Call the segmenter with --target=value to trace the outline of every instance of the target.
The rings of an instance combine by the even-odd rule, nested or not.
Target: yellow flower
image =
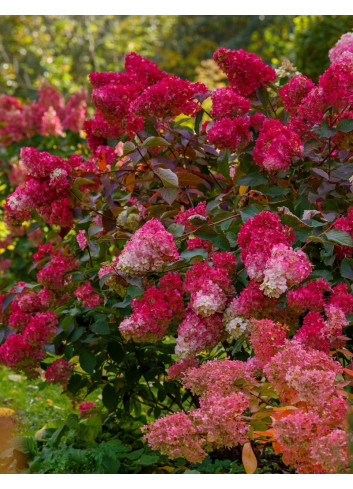
[[[9,408],[4,407],[0,407],[0,418],[5,417],[10,417],[14,415],[15,413],[15,411]]]

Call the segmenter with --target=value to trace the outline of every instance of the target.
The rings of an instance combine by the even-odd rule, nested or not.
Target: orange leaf
[[[135,175],[132,173],[130,173],[127,177],[125,181],[125,185],[128,191],[131,192],[134,190],[135,182]]]
[[[253,474],[255,471],[257,467],[257,460],[250,443],[245,443],[243,447],[242,454],[242,460],[245,470],[247,474]]]
[[[343,371],[347,374],[353,377],[353,371],[349,369],[345,368],[343,368]]]
[[[277,455],[282,452],[283,452],[283,448],[282,445],[281,445],[277,442],[273,442],[272,445],[273,448],[276,455]]]
[[[97,162],[98,166],[101,171],[104,171],[106,169],[107,165],[106,157],[105,152],[102,152],[98,157]]]

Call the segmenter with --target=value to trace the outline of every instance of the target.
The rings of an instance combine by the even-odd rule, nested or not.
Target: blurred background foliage
[[[342,34],[353,29],[353,16],[219,16],[207,15],[193,16],[189,15],[143,16],[0,16],[0,92],[24,98],[33,98],[43,78],[63,91],[72,92],[87,82],[87,75],[92,71],[118,71],[122,69],[125,52],[135,51],[157,62],[160,68],[182,77],[208,82],[210,87],[222,83],[223,79],[211,59],[216,48],[222,46],[234,49],[240,48],[256,53],[265,61],[275,66],[280,65],[283,57],[287,57],[304,73],[316,80],[329,63],[327,52]]]

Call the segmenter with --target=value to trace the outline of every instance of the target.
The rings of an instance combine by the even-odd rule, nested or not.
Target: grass
[[[17,374],[4,367],[0,367],[0,408],[5,407],[15,410],[19,434],[25,436],[32,436],[45,425],[50,422],[64,420],[68,414],[74,411],[71,401],[63,393],[62,389],[58,385],[43,383],[41,379],[32,379],[28,380],[25,376]]]

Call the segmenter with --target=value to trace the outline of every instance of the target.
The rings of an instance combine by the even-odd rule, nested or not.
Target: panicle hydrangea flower
[[[342,374],[342,369],[341,365],[330,358],[323,352],[302,346],[300,343],[292,340],[291,342],[287,341],[285,345],[269,362],[264,368],[266,375],[280,397],[281,402],[290,404],[296,402],[301,399],[302,391],[307,402],[307,392],[311,390],[310,403],[314,406],[321,406],[327,400],[328,394],[335,392],[335,385],[334,378],[329,379],[330,374]],[[313,378],[308,378],[313,372],[318,376],[320,372],[324,372],[322,378],[317,379],[319,383],[313,384]]]
[[[204,317],[207,317],[217,312],[222,312],[226,305],[227,301],[227,297],[224,293],[221,288],[211,281],[204,281],[200,286],[199,290],[191,295],[189,305],[196,313]]]
[[[296,251],[284,244],[277,244],[272,248],[270,258],[267,260],[264,271],[264,278],[260,288],[267,295],[271,297],[277,298],[289,288],[303,281],[311,273],[312,267],[305,254],[302,250]]]
[[[181,211],[174,217],[174,221],[179,224],[184,225],[186,230],[193,230],[197,228],[197,226],[192,224],[189,220],[190,217],[195,216],[199,216],[206,217],[206,201],[200,203],[195,207],[188,209],[185,211]]]
[[[53,254],[53,245],[49,244],[44,244],[46,245],[40,245],[37,252],[33,255],[33,258],[36,263],[46,257],[54,255]]]
[[[38,151],[34,148],[30,147],[22,147],[20,153],[20,158],[26,169],[29,175],[33,177],[38,179],[40,178],[49,177],[53,171],[57,169],[61,169],[67,172],[69,175],[71,171],[71,166],[60,157],[51,154],[47,152],[42,152]]]
[[[268,211],[264,211],[247,220],[241,227],[238,236],[238,242],[241,248],[241,259],[247,269],[248,274],[251,279],[258,281],[262,281],[264,271],[268,257],[271,256],[272,249],[275,245],[282,244],[289,246],[294,242],[295,236],[293,230],[287,226],[282,225],[278,216]]]
[[[79,267],[79,262],[75,258],[56,255],[51,257],[50,261],[47,266],[39,271],[37,275],[37,279],[40,284],[48,289],[56,291],[60,290],[64,287],[65,283],[65,275],[69,272]]]
[[[310,458],[315,462],[322,467],[320,473],[334,474],[343,473],[349,473],[349,455],[347,433],[344,431],[339,429],[335,429],[328,434],[313,440],[311,443]]]
[[[76,239],[79,246],[82,251],[84,250],[87,245],[87,239],[85,235],[85,230],[80,230],[78,234],[76,235]]]
[[[152,219],[146,223],[138,230],[134,234],[125,246],[120,255],[116,267],[124,273],[138,275],[142,275],[149,271],[157,271],[164,263],[175,262],[180,258],[172,234],[166,231],[161,222],[156,219]]]
[[[249,100],[239,95],[230,87],[223,87],[212,90],[211,96],[212,104],[212,109],[211,114],[213,119],[216,120],[221,119],[225,117],[230,118],[241,116],[245,114],[250,111],[251,105]]]
[[[332,293],[328,301],[328,306],[333,306],[343,311],[345,315],[353,314],[353,295],[348,292],[348,287],[346,283],[341,283],[336,286],[332,288]]]
[[[79,405],[80,416],[84,418],[90,417],[91,416],[95,414],[91,412],[96,409],[97,409],[97,407],[95,403],[91,401],[85,401]]]
[[[203,83],[191,83],[187,80],[183,80],[175,76],[168,76],[161,79],[160,81],[146,89],[135,101],[132,105],[131,109],[134,114],[145,118],[149,117],[153,117],[164,120],[169,118],[173,118],[181,114],[193,116],[201,109],[201,105],[196,99],[196,95],[203,95],[205,98],[208,94],[208,89]]]
[[[222,312],[226,306],[227,300],[227,293],[231,293],[233,289],[228,275],[228,271],[224,268],[220,268],[210,267],[207,262],[195,264],[192,269],[188,270],[185,275],[184,286],[185,291],[190,294],[190,307],[198,314],[205,317],[209,316],[217,312]]]
[[[43,115],[41,121],[41,134],[44,136],[54,135],[63,136],[63,129],[61,121],[54,108],[50,106],[47,111]]]
[[[319,87],[322,88],[327,107],[333,107],[338,110],[343,110],[347,105],[351,105],[353,101],[353,52],[345,51],[335,63],[331,64],[327,70],[319,77]]]
[[[110,84],[101,86],[92,90],[92,102],[104,117],[104,121],[110,124],[121,124],[126,120],[129,115],[130,109],[130,104],[139,96],[141,89],[141,85],[138,83],[131,83],[127,85],[110,83]]]
[[[52,383],[67,384],[69,378],[72,372],[72,367],[67,360],[63,358],[59,358],[49,365],[45,372],[45,378],[47,382]]]
[[[322,425],[320,417],[316,414],[312,412],[304,412],[298,409],[297,411],[273,422],[273,425],[276,431],[276,438],[284,450],[284,459],[286,463],[296,468],[299,473],[322,473],[322,469],[321,464],[317,464],[311,457],[311,442],[327,433],[328,429]]]
[[[343,34],[333,47],[330,49],[329,54],[329,58],[332,64],[340,61],[345,52],[349,51],[347,52],[353,53],[353,34],[352,32],[348,32],[344,34]]]
[[[49,343],[55,338],[58,323],[58,319],[56,317],[54,312],[50,312],[42,312],[36,313],[34,317],[30,320],[23,332],[24,339],[31,345],[36,346],[41,346]]]
[[[161,339],[167,332],[168,328],[181,319],[181,315],[184,314],[184,306],[181,294],[176,291],[169,302],[168,296],[165,292],[154,287],[150,287],[145,292],[141,299],[133,299],[131,306],[133,312],[132,316],[122,321],[119,327],[121,333],[126,340],[132,339],[137,342],[155,342]]]
[[[304,150],[300,137],[288,127],[283,125],[280,121],[272,119],[267,119],[264,123],[261,129],[259,137],[256,141],[253,153],[253,158],[256,164],[268,172],[275,172],[289,169],[292,162],[295,157],[300,157]]]
[[[337,218],[334,224],[334,228],[342,230],[350,234],[353,239],[353,207],[348,210],[348,217],[345,216]],[[336,255],[338,259],[342,259],[345,257],[349,257],[353,255],[353,247],[343,246],[339,245],[334,248]]]
[[[93,292],[93,288],[89,282],[87,282],[81,286],[77,288],[74,294],[79,300],[81,300],[84,306],[94,308],[99,306],[103,301],[103,299],[97,294]]]
[[[218,359],[214,359],[203,364],[200,367],[188,369],[183,379],[183,384],[195,394],[203,397],[212,396],[225,397],[239,391],[242,387],[255,382],[254,368],[245,362],[227,359],[223,361]]]
[[[229,252],[214,252],[211,257],[214,267],[219,268],[226,269],[230,277],[231,276],[235,273],[235,272],[237,264],[236,257],[236,256]]]
[[[234,313],[233,308],[233,304],[231,303],[224,312],[222,319],[223,324],[226,331],[229,335],[236,339],[242,339],[246,338],[249,334],[250,330],[250,324],[248,320],[243,316],[238,316]]]
[[[273,356],[278,352],[279,348],[284,346],[288,327],[279,323],[275,323],[270,320],[265,319],[261,320],[251,320],[251,327],[250,342],[255,354],[256,364],[261,368],[268,363]]]
[[[11,368],[19,371],[23,370],[29,373],[35,368],[36,368],[40,360],[44,358],[45,354],[44,350],[30,344],[22,334],[11,334],[0,347],[0,361]]]
[[[324,319],[321,314],[315,311],[310,311],[305,317],[302,325],[297,332],[293,338],[302,344],[307,347],[313,348],[328,353],[330,348],[330,344],[329,339],[325,333],[325,323]]]
[[[244,443],[249,440],[249,424],[242,419],[241,415],[249,406],[249,398],[240,392],[237,392],[225,397],[213,396],[208,396],[207,399],[200,398],[200,408],[191,411],[190,415],[198,430],[206,439],[207,445],[212,449],[226,447],[230,448]]]
[[[239,296],[233,299],[232,306],[233,315],[240,315],[250,319],[251,318],[258,318],[262,315],[268,315],[274,309],[278,302],[278,301],[272,298],[265,296],[258,283],[250,280],[248,284],[241,292]]]
[[[168,377],[173,380],[178,379],[182,379],[186,374],[189,369],[192,368],[198,367],[199,363],[197,359],[194,357],[189,357],[187,358],[179,361],[169,367],[168,372]]]
[[[293,77],[289,82],[279,89],[279,93],[284,103],[285,109],[289,112],[295,114],[298,108],[302,101],[309,93],[315,86],[311,79],[303,75],[298,75]]]
[[[337,428],[332,430],[326,425],[325,421],[316,414],[312,412],[305,412],[298,410],[280,419],[275,420],[273,424],[276,431],[276,436],[278,441],[281,445],[284,452],[284,462],[297,469],[297,473],[315,473],[319,474],[348,472],[348,455],[347,432]]]
[[[222,47],[216,50],[213,56],[214,60],[219,67],[227,76],[230,84],[234,90],[243,96],[247,96],[261,86],[266,86],[266,82],[273,82],[276,78],[276,71],[267,65],[258,57],[241,49],[237,50],[231,50]]]
[[[238,117],[231,119],[228,116],[215,122],[207,132],[207,138],[209,142],[213,144],[219,149],[228,149],[232,152],[240,152],[247,146],[252,139],[252,135],[249,129],[250,125],[250,121],[249,117]]]
[[[144,437],[147,441],[150,447],[155,450],[159,450],[162,454],[166,455],[171,459],[182,457],[193,463],[200,463],[208,454],[201,448],[205,440],[199,434],[193,422],[187,414],[180,412],[157,420],[143,427],[142,430],[145,434]]]
[[[199,316],[193,312],[189,312],[185,318],[178,327],[178,334],[176,342],[175,353],[182,359],[192,356],[204,350],[209,350],[215,347],[222,339],[224,334],[223,327],[220,314],[216,314],[206,317]]]
[[[133,77],[134,80],[142,84],[146,87],[158,82],[160,80],[167,76],[167,73],[159,69],[156,63],[145,58],[138,54],[134,52],[130,52],[125,55],[125,70],[129,77]]]
[[[286,298],[287,307],[294,311],[299,315],[308,310],[320,312],[323,310],[325,303],[324,292],[330,290],[330,285],[322,278],[315,281],[310,281],[306,284],[299,287],[297,289],[288,291]]]
[[[204,249],[209,253],[213,252],[212,251],[212,242],[196,237],[192,238],[189,238],[187,242],[187,248],[188,250],[199,249]]]

